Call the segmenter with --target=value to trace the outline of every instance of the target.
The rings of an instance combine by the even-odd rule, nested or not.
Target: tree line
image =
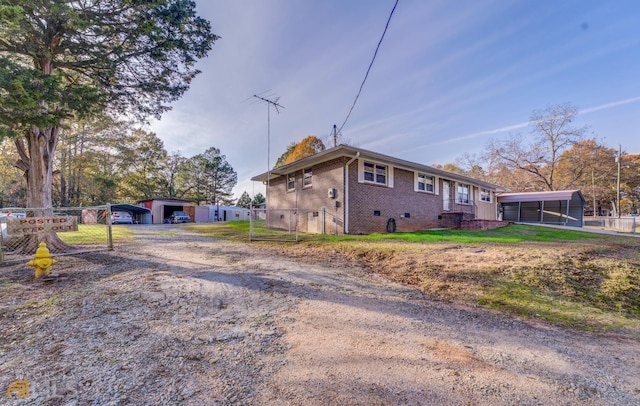
[[[490,139],[480,154],[464,154],[454,163],[439,165],[443,169],[463,174],[499,185],[515,192],[566,190],[581,190],[590,211],[596,214],[615,213],[619,203],[620,213],[637,213],[640,208],[640,155],[629,154],[614,147],[607,146],[597,140],[595,136],[588,137],[589,126],[575,126],[578,109],[574,105],[567,103],[547,107],[533,112],[529,120],[530,135],[512,134],[505,140]],[[618,203],[618,179],[620,183]],[[621,169],[618,177],[618,164]]]
[[[81,201],[77,191],[101,201],[99,194],[108,194],[108,188],[101,188],[99,183],[111,183],[110,177],[99,178],[115,168],[121,171],[124,166],[111,163],[93,168],[98,186],[95,191],[82,192],[95,186],[79,183],[81,170],[72,164],[72,155],[56,170],[54,166],[62,161],[55,153],[64,142],[71,145],[66,154],[77,154],[84,148],[82,130],[68,131],[76,123],[94,120],[105,115],[132,118],[144,123],[150,116],[158,118],[188,90],[191,82],[199,72],[195,63],[207,55],[219,37],[211,32],[211,23],[197,15],[194,1],[174,0],[135,1],[125,0],[66,1],[0,0],[0,140],[10,139],[18,155],[14,165],[26,181],[26,207],[45,208],[44,215],[52,215],[55,182],[61,182],[58,200]],[[24,249],[31,250],[40,240],[50,247],[63,247],[64,243],[53,233],[41,236],[31,236]],[[127,159],[124,155],[95,156],[103,163],[112,159]],[[140,188],[122,189],[123,194],[138,194]],[[77,143],[64,140],[67,133],[77,135]],[[150,189],[158,189],[155,178]],[[134,176],[133,172],[126,171],[122,176]],[[145,137],[145,133],[131,134],[133,136]],[[161,152],[152,146],[150,153]],[[136,155],[142,151],[130,148]],[[142,175],[152,178],[149,171]]]
[[[188,158],[177,152],[169,154],[155,133],[136,128],[131,123],[115,121],[107,117],[97,119],[77,121],[66,124],[64,131],[65,136],[60,138],[53,164],[52,195],[52,206],[71,207],[81,207],[116,202],[135,202],[156,197],[171,197],[192,200],[200,204],[222,204],[229,205],[234,203],[232,190],[237,183],[237,173],[218,148],[212,147],[201,153]],[[11,141],[6,140],[0,144],[0,206],[24,207],[27,202],[27,186],[22,173],[15,165],[20,156]]]

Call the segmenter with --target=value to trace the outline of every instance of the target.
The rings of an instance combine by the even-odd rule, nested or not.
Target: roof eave
[[[257,181],[266,182],[269,174],[270,181],[298,170],[303,169],[326,161],[344,156],[353,157],[359,152],[361,158],[368,158],[373,160],[391,164],[395,167],[411,171],[421,170],[429,174],[452,180],[468,183],[497,191],[506,191],[507,189],[491,183],[483,181],[464,175],[404,160],[375,152],[353,147],[346,145],[340,145],[310,156],[296,161],[290,164],[279,167],[251,178],[252,181]]]

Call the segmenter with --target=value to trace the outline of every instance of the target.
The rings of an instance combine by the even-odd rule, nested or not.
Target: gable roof
[[[505,188],[467,176],[421,164],[408,161],[386,155],[363,149],[342,144],[337,146],[274,169],[251,178],[252,181],[259,181],[266,182],[268,177],[272,180],[299,170],[323,163],[336,158],[345,157],[352,158],[357,157],[391,165],[395,168],[404,169],[410,171],[417,171],[451,180],[458,181],[480,186],[494,190],[505,191]]]
[[[502,193],[497,196],[497,201],[500,203],[524,202],[541,201],[556,201],[560,200],[564,201],[569,200],[573,200],[576,196],[584,202],[586,202],[580,190],[562,190],[558,191],[527,192],[511,193]]]

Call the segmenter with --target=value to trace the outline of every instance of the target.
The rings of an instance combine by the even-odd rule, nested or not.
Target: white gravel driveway
[[[114,252],[71,258],[60,257],[59,280],[45,285],[22,276],[20,265],[0,269],[0,275],[13,289],[3,289],[0,301],[0,384],[3,389],[16,379],[29,379],[32,388],[29,400],[5,400],[14,404],[89,405],[116,404],[245,405],[324,405],[328,404],[397,405],[640,405],[640,344],[635,337],[569,331],[533,322],[524,322],[478,309],[459,306],[426,298],[418,291],[319,257],[297,262],[256,245],[220,241],[192,235],[177,226],[135,226],[136,242],[118,247]],[[30,295],[34,306],[25,306],[24,295]]]

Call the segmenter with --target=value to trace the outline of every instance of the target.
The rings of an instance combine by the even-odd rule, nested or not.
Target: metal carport
[[[131,204],[126,204],[111,204],[110,207],[111,212],[118,211],[126,211],[131,213],[135,224],[151,224],[152,222],[151,210],[147,208]]]
[[[531,192],[511,193],[502,193],[497,196],[497,200],[502,216],[502,220],[507,221],[530,223],[550,224],[581,227],[583,226],[583,215],[585,200],[582,194],[579,190],[563,190],[561,191]]]

